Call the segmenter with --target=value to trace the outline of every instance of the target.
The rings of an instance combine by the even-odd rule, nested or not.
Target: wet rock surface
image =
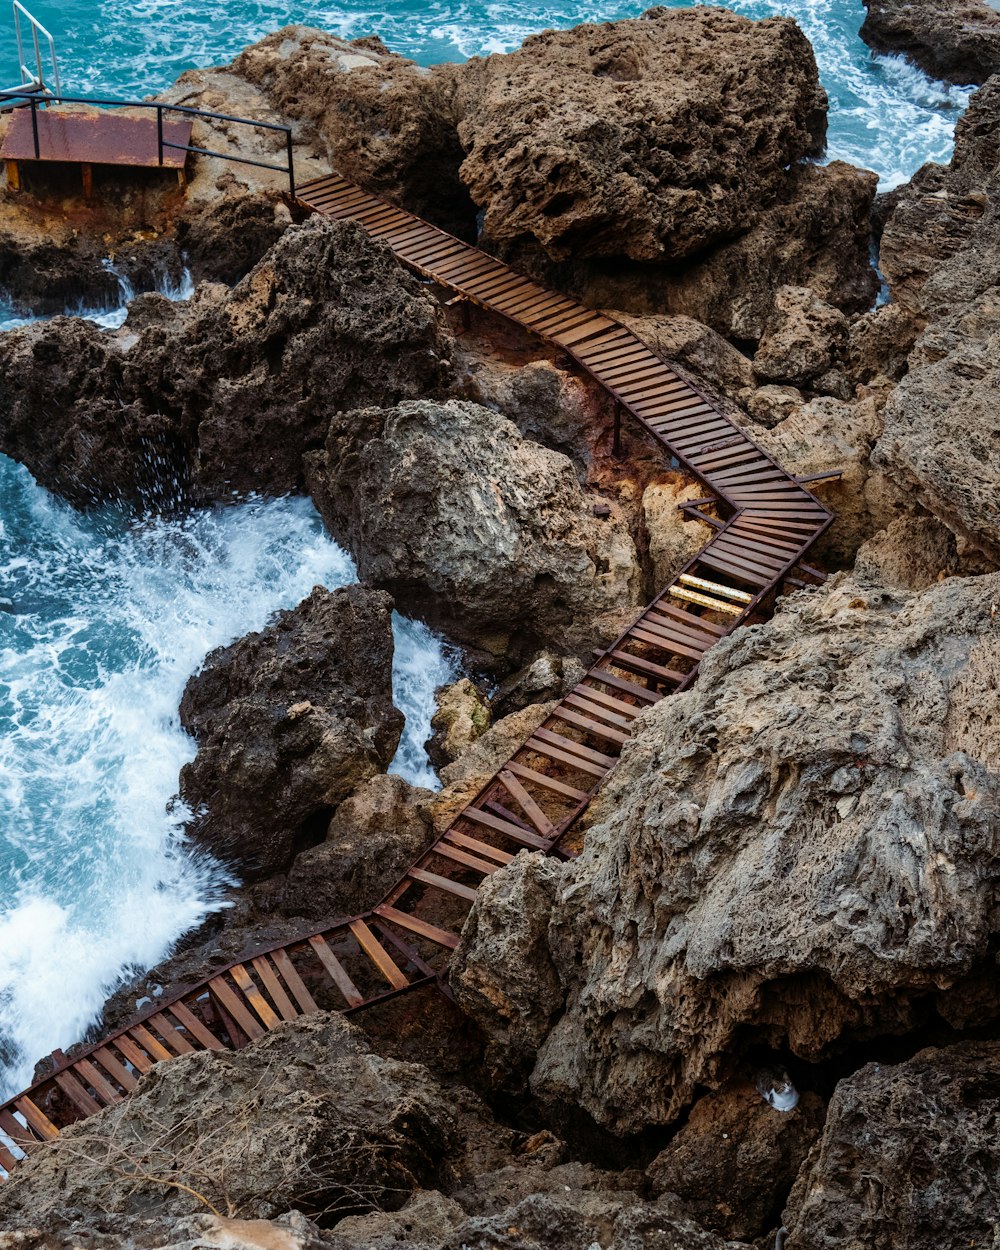
[[[905,1246],[907,1250],[933,1250],[942,1245],[984,1246],[996,1239],[996,1177],[1000,1162],[995,1126],[1000,1107],[1000,1046],[996,1041],[970,1042],[924,1051],[897,1065],[870,1063],[839,1084],[833,1094],[823,1134],[792,1191],[785,1214],[790,1250],[855,1250],[881,1243]]]
[[[180,707],[181,722],[198,743],[198,756],[181,771],[181,795],[194,813],[190,828],[197,840],[227,861],[239,864],[242,876],[261,877],[286,868],[295,852],[322,838],[332,811],[359,785],[388,767],[398,743],[404,718],[392,705],[391,668],[393,648],[390,598],[383,593],[356,586],[331,592],[319,587],[295,609],[279,613],[269,627],[210,654],[200,672],[189,681]]]
[[[421,616],[454,638],[510,658],[547,643],[578,650],[609,636],[639,603],[640,583],[635,548],[619,509],[609,504],[610,516],[595,516],[595,505],[605,501],[582,490],[568,458],[521,437],[515,425],[492,411],[470,403],[417,401],[396,408],[350,411],[332,420],[324,452],[307,457],[310,492],[331,533],[353,553],[362,579],[390,590],[402,612]]]
[[[985,0],[879,0],[864,0],[867,13],[860,31],[860,37],[879,52],[903,53],[933,77],[965,85],[982,83],[1000,70],[1000,13]]]
[[[731,13],[707,8],[679,11],[659,8],[638,19],[531,36],[517,52],[472,62],[462,75],[460,136],[467,154],[461,173],[476,204],[484,211],[483,236],[501,247],[530,238],[550,257],[624,256],[641,261],[683,258],[748,226],[756,203],[774,198],[788,164],[820,150],[825,132],[825,95],[820,87],[811,48],[795,24],[783,18],[754,23]]]
[[[61,319],[0,336],[0,357],[8,382],[0,402],[0,449],[28,466],[40,483],[83,505],[115,498],[139,503],[226,500],[239,491],[285,492],[302,486],[302,452],[320,445],[333,410],[366,402],[388,402],[431,391],[448,377],[448,339],[433,305],[385,248],[369,239],[359,227],[316,219],[284,234],[269,254],[235,288],[203,287],[196,300],[182,306],[151,295],[134,304],[127,326],[113,335],[78,320]]]

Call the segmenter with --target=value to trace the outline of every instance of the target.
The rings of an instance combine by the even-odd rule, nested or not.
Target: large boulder
[[[73,1211],[117,1218],[120,1229],[129,1218],[204,1213],[207,1207],[245,1219],[267,1219],[296,1208],[329,1217],[375,1207],[398,1208],[415,1188],[443,1183],[449,1174],[448,1156],[461,1142],[449,1098],[424,1067],[371,1054],[361,1035],[338,1014],[321,1013],[279,1026],[240,1052],[195,1052],[155,1067],[132,1096],[64,1132],[56,1143],[32,1156],[0,1190],[0,1222],[6,1230],[55,1223]]]
[[[564,650],[583,649],[613,635],[639,604],[641,582],[635,548],[619,508],[583,491],[569,459],[522,437],[511,421],[473,403],[416,401],[389,410],[372,408],[348,412],[333,418],[324,451],[307,457],[310,492],[331,533],[351,550],[363,580],[391,591],[401,611],[423,617],[460,641],[478,645],[494,655],[518,656],[530,647],[552,643]]]
[[[261,89],[280,117],[301,119],[311,126],[334,168],[346,177],[443,226],[467,236],[474,230],[475,209],[458,173],[464,154],[458,138],[455,90],[461,67],[449,63],[426,68],[388,50],[376,36],[349,41],[316,29],[289,25],[243,51],[230,68],[232,72]]]
[[[848,325],[846,317],[837,309],[819,299],[808,287],[782,287],[776,294],[774,312],[766,327],[753,361],[753,368],[758,377],[770,382],[785,383],[798,387],[809,385],[841,361],[848,343]]]
[[[809,43],[793,20],[779,17],[756,23],[723,9],[651,9],[641,18],[532,35],[517,52],[470,63],[462,77],[460,137],[467,153],[461,174],[483,214],[483,236],[493,244],[538,243],[550,258],[620,256],[647,262],[687,257],[748,227],[758,206],[774,198],[791,163],[822,151],[826,103]]]
[[[355,586],[330,592],[319,586],[297,608],[280,613],[267,628],[210,653],[201,671],[188,682],[181,704],[181,722],[198,742],[198,754],[181,772],[181,795],[194,813],[191,828],[196,838],[224,859],[238,861],[245,876],[266,876],[287,866],[295,853],[319,842],[337,805],[362,783],[389,766],[398,744],[404,717],[392,705],[391,664],[392,660],[391,599],[384,593]]]
[[[1000,70],[1000,13],[986,0],[863,0],[867,11],[860,33],[861,38],[879,52],[903,53],[933,77],[961,84],[981,83]]]
[[[79,320],[60,319],[0,336],[0,360],[6,380],[0,399],[0,450],[24,463],[42,484],[83,505],[109,499],[176,503],[179,491],[198,499],[227,500],[240,491],[288,492],[302,487],[302,452],[320,445],[333,411],[366,403],[389,403],[438,390],[448,378],[449,339],[433,302],[399,267],[388,248],[370,239],[360,227],[317,218],[290,230],[234,289],[207,287],[188,305],[149,295],[134,305],[128,323],[114,335]]]
[[[862,1250],[883,1245],[905,1250],[937,1250],[944,1246],[983,1247],[996,1245],[1000,1154],[996,1128],[1000,1107],[1000,1045],[994,1041],[968,1041],[938,1049],[926,1049],[896,1066],[873,1061],[838,1084],[831,1101],[823,1135],[792,1191],[785,1213],[788,1250]]]
[[[549,946],[567,993],[567,1006],[542,1044],[531,1085],[543,1098],[576,1103],[620,1133],[674,1120],[700,1085],[718,1085],[745,1046],[783,1048],[813,1062],[854,1040],[910,1030],[936,1011],[958,1027],[995,1021],[1000,1012],[993,965],[998,893],[996,808],[1000,797],[1000,754],[989,711],[1000,671],[999,575],[946,581],[914,596],[894,595],[841,578],[823,591],[788,599],[770,624],[740,631],[711,650],[695,689],[648,709],[593,806],[585,850],[562,874],[548,926]]]

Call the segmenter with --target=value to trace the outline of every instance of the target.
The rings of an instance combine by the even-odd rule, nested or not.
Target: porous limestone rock
[[[375,906],[434,838],[430,812],[431,792],[414,787],[398,775],[378,774],[351,793],[335,810],[322,842],[297,854],[289,869],[283,909],[291,914],[317,919],[351,916]]]
[[[884,381],[897,382],[906,371],[908,356],[917,336],[917,327],[912,315],[899,304],[891,303],[881,306],[857,318],[850,326],[846,365],[847,370],[854,383],[869,384]]]
[[[454,93],[461,66],[446,64],[426,68],[390,51],[376,36],[349,41],[320,30],[289,25],[241,52],[231,67],[233,73],[260,88],[280,117],[302,119],[315,132],[332,166],[345,177],[438,224],[468,237],[474,228],[475,209],[457,173],[464,156],[458,137]]]
[[[279,613],[267,628],[210,653],[201,671],[188,682],[180,707],[181,723],[196,738],[199,753],[181,772],[181,795],[195,814],[190,827],[195,837],[226,860],[239,862],[243,876],[266,876],[287,866],[295,852],[321,839],[333,809],[357,786],[388,767],[398,744],[404,717],[392,705],[391,666],[392,657],[391,600],[385,593],[354,586],[330,592],[319,586],[297,608]]]
[[[581,651],[602,638],[613,637],[639,601],[641,583],[635,549],[619,507],[609,503],[607,516],[595,516],[596,498],[582,491],[569,459],[521,437],[513,423],[489,410],[467,402],[415,401],[390,410],[371,408],[339,414],[331,422],[324,452],[307,456],[309,490],[331,533],[354,554],[362,580],[391,590],[401,611],[420,616],[458,640],[512,658],[545,644]]]
[[[463,930],[461,943],[452,960],[449,971],[449,983],[462,1010],[484,1025],[489,1041],[486,1059],[496,1080],[520,1072],[533,1058],[565,998],[548,946],[547,927],[563,873],[559,861],[522,850],[508,866],[483,882]]]
[[[747,228],[758,205],[774,198],[789,164],[821,150],[825,133],[826,96],[820,85],[811,47],[794,22],[781,18],[755,22],[721,9],[653,9],[640,18],[533,35],[514,53],[472,61],[461,74],[459,135],[467,155],[460,172],[483,216],[482,235],[493,245],[532,240],[552,258],[622,256],[642,261],[678,260]]]
[[[801,391],[793,387],[767,384],[746,393],[745,400],[747,409],[755,421],[766,428],[772,428],[790,417],[804,405],[805,399]]]
[[[754,384],[754,370],[749,358],[707,325],[688,316],[642,316],[627,314],[614,314],[655,352],[672,365],[677,364],[690,375],[691,380],[721,399],[736,400],[743,389]]]
[[[336,1213],[400,1206],[414,1189],[443,1183],[449,1176],[449,1156],[460,1144],[460,1132],[447,1095],[424,1067],[373,1055],[359,1033],[339,1015],[323,1012],[279,1025],[241,1051],[202,1051],[156,1066],[127,1099],[64,1131],[56,1143],[32,1156],[0,1191],[0,1224],[7,1229],[37,1226],[74,1210],[121,1218],[206,1213],[204,1199],[218,1210],[242,1219],[267,1219],[297,1208],[329,1218]]]
[[[546,703],[561,697],[579,683],[587,669],[576,657],[543,650],[537,654],[526,667],[515,672],[501,682],[491,700],[491,713],[495,721],[521,710],[531,704]]]
[[[0,336],[0,360],[7,382],[0,396],[0,450],[25,464],[42,484],[83,505],[110,499],[174,505],[185,500],[228,500],[239,491],[288,492],[302,487],[302,452],[320,445],[333,410],[371,403],[388,403],[437,390],[448,378],[449,337],[431,300],[399,267],[389,250],[356,226],[317,218],[285,232],[273,248],[232,291],[220,286],[202,288],[199,299],[180,305],[152,295],[135,302],[126,326],[112,335],[85,321],[60,319]]]
[[[723,1235],[742,1240],[758,1237],[779,1225],[781,1208],[802,1164],[821,1130],[825,1109],[821,1097],[806,1091],[796,1108],[784,1114],[768,1105],[749,1081],[736,1081],[697,1100],[681,1130],[647,1168],[653,1194],[674,1193],[700,1224]]]
[[[1000,575],[948,580],[914,596],[896,595],[840,577],[824,590],[787,598],[771,623],[737,632],[708,652],[694,690],[648,709],[592,807],[585,850],[564,872],[557,904],[549,916],[549,942],[568,1004],[542,1045],[531,1080],[537,1096],[582,1106],[620,1133],[674,1120],[700,1085],[718,1085],[748,1040],[816,1061],[850,1040],[906,1031],[935,1010],[958,1026],[997,1020],[1000,1010],[993,959],[999,878],[995,813],[1000,797],[1000,767],[994,693],[1000,673]]]
[[[867,13],[859,34],[876,51],[905,54],[931,76],[961,84],[982,83],[1000,70],[1000,12],[987,0],[864,0]]]
[[[858,551],[853,573],[860,583],[880,585],[892,590],[911,591],[924,590],[936,582],[961,571],[954,533],[934,518],[925,514],[907,513],[897,518],[862,544]]]
[[[705,497],[705,487],[698,483],[685,480],[679,476],[674,479],[649,485],[642,494],[643,523],[648,545],[647,550],[651,576],[651,586],[654,592],[661,590],[670,583],[694,555],[706,545],[713,533],[710,526],[679,511],[679,505],[684,502]]]
[[[466,749],[481,737],[490,726],[492,717],[490,701],[474,683],[466,677],[440,689],[435,694],[437,708],[431,720],[433,734],[426,747],[433,763],[440,767],[450,764]]]
[[[761,378],[767,381],[802,387],[812,383],[841,360],[847,344],[848,326],[846,317],[837,309],[819,299],[809,288],[785,286],[779,289],[775,298],[774,312],[768,323],[753,360],[753,370]]]
[[[986,1247],[996,1242],[998,1217],[996,1180],[1000,1165],[1000,1149],[995,1128],[1000,1109],[1000,1045],[995,1041],[967,1041],[937,1049],[924,1049],[906,1062],[890,1065],[872,1061],[838,1084],[831,1101],[823,1134],[790,1195],[784,1219],[789,1231],[787,1250],[865,1250],[876,1245],[891,1245],[910,1250],[937,1250],[944,1245]]]

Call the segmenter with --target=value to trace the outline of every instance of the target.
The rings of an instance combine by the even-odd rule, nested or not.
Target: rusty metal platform
[[[109,111],[70,111],[22,108],[15,112],[0,151],[0,160],[23,162],[61,162],[85,165],[106,165],[139,168],[162,168],[183,172],[188,153],[159,145],[156,118]],[[187,148],[191,142],[192,123],[187,120],[163,122],[163,138],[168,143]],[[33,112],[37,128],[37,152],[33,120]]]

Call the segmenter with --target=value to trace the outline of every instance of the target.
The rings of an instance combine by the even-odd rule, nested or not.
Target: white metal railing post
[[[56,98],[61,97],[61,85],[54,38],[51,34],[25,7],[19,0],[13,0],[13,10],[20,71],[23,85],[32,85],[42,90],[46,89],[43,59],[40,37],[46,41],[52,66],[52,75]],[[35,74],[31,73],[25,61],[24,41],[21,23],[22,16],[26,19],[31,28],[36,70]]]

